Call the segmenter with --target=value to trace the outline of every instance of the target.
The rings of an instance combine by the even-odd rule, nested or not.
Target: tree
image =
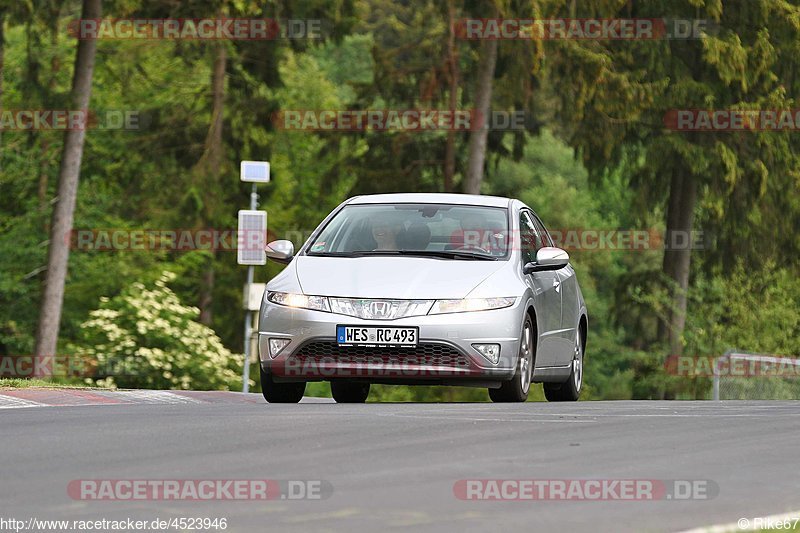
[[[4,3],[0,3],[0,113],[3,109],[3,85],[5,61],[5,25],[7,8]],[[0,131],[0,150],[2,147],[2,131]],[[0,158],[0,171],[2,168],[2,161]]]
[[[454,115],[457,111],[460,76],[459,55],[455,40],[456,26],[455,13],[456,9],[454,0],[447,0],[449,28],[447,50],[447,72],[449,79],[449,90],[448,101],[450,113]],[[449,130],[447,134],[444,159],[444,175],[443,184],[444,192],[452,192],[456,166],[456,130]]]
[[[69,255],[69,242],[67,238],[72,228],[75,205],[86,131],[84,126],[66,130],[60,165],[58,193],[53,210],[48,253],[47,271],[41,304],[35,352],[38,355],[52,355],[56,353],[58,336]],[[97,43],[95,39],[84,39],[78,42],[71,94],[72,109],[87,112],[89,107]],[[101,0],[83,0],[82,19],[101,18]]]
[[[204,145],[204,150],[202,156],[191,172],[202,182],[218,182],[222,177],[224,151],[223,136],[225,89],[225,78],[227,62],[226,44],[222,43],[216,47],[211,79],[211,85],[213,101],[212,105],[211,120]],[[215,275],[213,262],[215,254],[212,254],[209,264],[203,274],[199,306],[201,310],[200,319],[201,323],[208,326],[212,324],[212,311],[214,280]]]
[[[515,160],[522,159],[524,146],[528,138],[525,132],[538,132],[540,124],[533,119],[540,97],[533,89],[538,83],[537,76],[541,67],[542,44],[532,39],[506,40],[500,43],[499,38],[488,36],[480,44],[474,82],[475,86],[472,110],[484,120],[479,129],[473,129],[470,133],[467,152],[467,167],[463,186],[464,192],[471,194],[481,194],[481,185],[488,173],[489,166],[486,162],[492,153],[498,158],[511,156]],[[538,19],[546,18],[540,0],[511,0],[504,2],[480,2],[472,8],[473,16],[506,17]],[[500,130],[490,132],[490,112],[500,110],[523,112],[525,117],[524,128],[507,132]],[[508,132],[514,136],[514,145],[509,151],[502,140]]]
[[[461,1],[391,2],[378,0],[368,3],[360,30],[371,34],[375,42],[373,52],[375,79],[373,83],[359,87],[359,108],[390,107],[401,109],[428,109],[471,110],[486,119],[491,109],[529,109],[531,72],[536,69],[539,60],[529,51],[538,48],[538,43],[481,42],[465,40],[458,29],[462,18],[491,15],[499,10],[494,1],[465,2]],[[511,154],[503,144],[504,131],[488,131],[488,119],[479,130],[470,131],[383,132],[366,136],[371,147],[364,160],[355,163],[363,169],[355,192],[386,192],[407,190],[480,192],[480,185],[489,166],[486,162],[492,154],[502,158]],[[503,4],[504,12],[526,14],[536,11],[535,2],[522,0]],[[504,74],[509,85],[498,97],[494,85]],[[519,157],[525,137],[520,130],[513,156]],[[460,172],[463,180],[456,179]]]
[[[480,128],[471,131],[468,150],[468,163],[464,186],[464,192],[470,194],[480,194],[480,189],[483,178],[487,147],[487,141],[489,129],[488,118],[491,105],[492,92],[497,56],[498,40],[490,39],[483,42],[476,81],[477,85],[474,111],[483,119]]]
[[[680,132],[663,127],[666,114],[675,109],[792,109],[796,85],[793,73],[797,68],[798,7],[764,0],[725,4],[711,2],[699,7],[696,2],[646,2],[610,4],[600,0],[582,4],[580,14],[564,2],[564,16],[624,18],[641,17],[696,18],[709,20],[717,27],[698,38],[685,40],[615,41],[563,41],[548,43],[549,78],[560,103],[558,113],[566,139],[580,151],[595,180],[627,159],[638,162],[629,182],[637,189],[647,210],[664,209],[667,241],[695,228],[697,212],[727,228],[736,220],[741,221],[770,196],[766,194],[787,172],[795,176],[798,160],[786,134],[770,132]],[[664,252],[661,271],[668,284],[669,302],[657,337],[676,355],[682,352],[692,256],[691,248],[686,246]],[[706,208],[713,208],[713,215],[705,215]],[[708,257],[720,256],[719,252],[710,251]]]

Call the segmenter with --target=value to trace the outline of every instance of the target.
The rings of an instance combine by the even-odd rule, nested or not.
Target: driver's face
[[[375,220],[372,225],[372,234],[376,241],[381,242],[394,237],[399,233],[399,225],[380,220]]]

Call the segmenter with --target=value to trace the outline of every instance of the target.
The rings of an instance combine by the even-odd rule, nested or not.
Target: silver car
[[[258,337],[262,390],[267,402],[299,402],[309,381],[330,381],[333,398],[338,402],[365,402],[372,383],[475,386],[488,388],[490,398],[497,403],[526,401],[532,382],[543,382],[546,399],[553,401],[575,401],[581,393],[588,312],[567,253],[553,246],[551,237],[534,211],[517,199],[459,194],[380,194],[350,198],[328,215],[296,254],[290,241],[280,240],[267,244],[267,258],[289,265],[267,284],[260,311]]]

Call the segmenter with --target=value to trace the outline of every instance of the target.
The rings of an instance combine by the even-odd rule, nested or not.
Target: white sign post
[[[242,161],[240,165],[240,181],[252,182],[250,210],[239,210],[238,216],[237,263],[248,266],[247,279],[244,289],[245,300],[244,347],[243,382],[243,392],[249,392],[249,364],[252,342],[259,305],[253,303],[252,293],[259,290],[258,285],[264,284],[253,284],[254,272],[254,265],[266,265],[266,256],[265,252],[267,228],[267,211],[258,211],[258,196],[256,187],[258,183],[268,183],[270,179],[270,166],[268,162],[250,161]],[[261,303],[259,294],[257,303]],[[259,291],[263,295],[263,287]]]
[[[252,210],[239,210],[238,215],[237,248],[237,260],[238,264],[252,266],[266,264],[266,256],[265,249],[266,245],[267,217],[266,211]]]

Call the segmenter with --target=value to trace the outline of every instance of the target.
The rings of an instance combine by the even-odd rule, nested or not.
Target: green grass
[[[4,389],[13,388],[11,389],[40,387],[53,388],[83,388],[88,387],[87,385],[75,384],[65,384],[33,378],[29,379],[25,378],[0,378],[0,389]]]

